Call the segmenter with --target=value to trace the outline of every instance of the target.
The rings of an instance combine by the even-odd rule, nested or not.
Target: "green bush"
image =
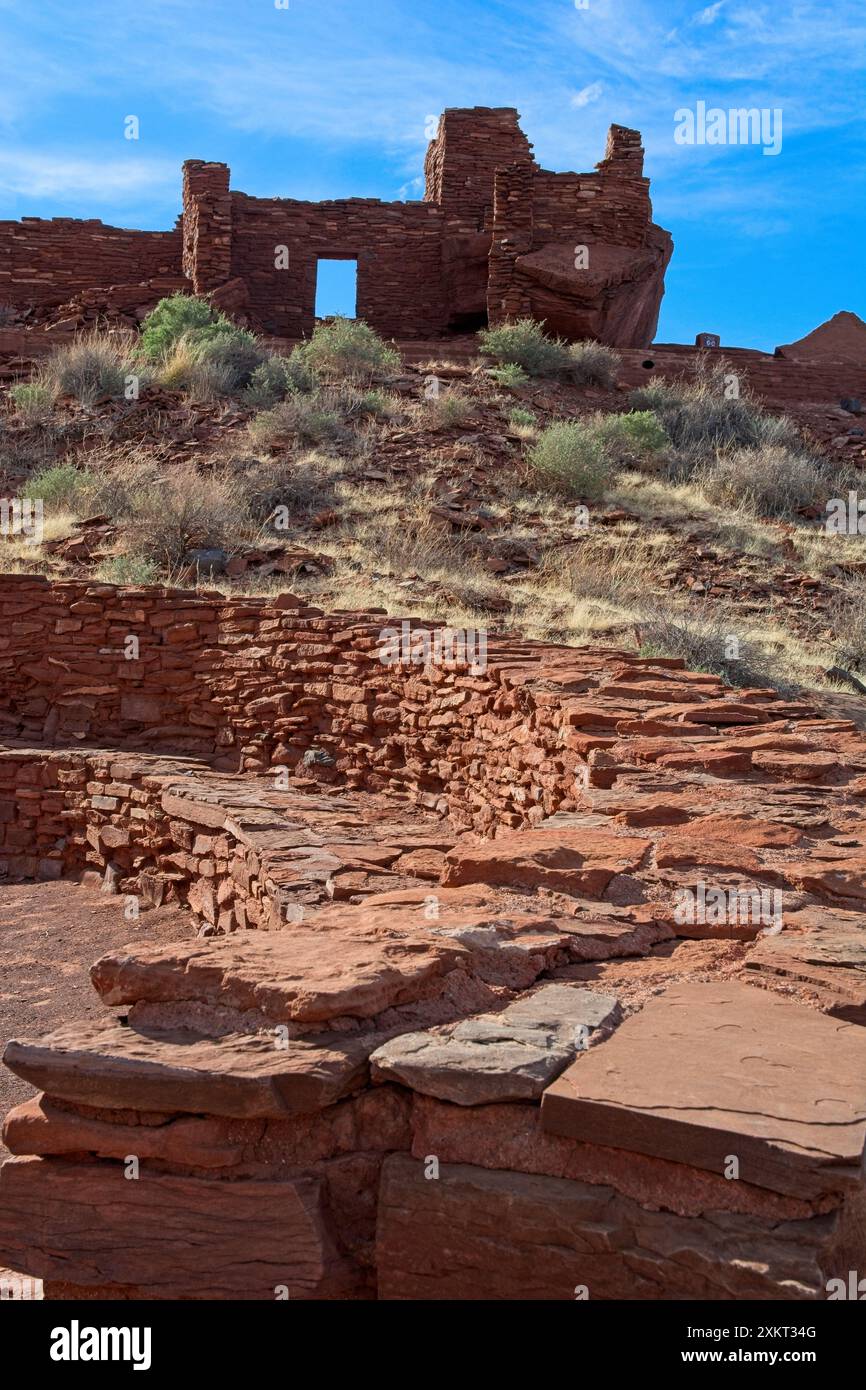
[[[225,372],[226,395],[248,386],[255,371],[265,360],[265,351],[251,332],[223,320],[203,328],[190,335],[194,360]]]
[[[102,582],[123,585],[150,585],[159,581],[159,568],[155,561],[126,553],[107,558],[101,563],[97,571],[97,576]]]
[[[515,407],[509,413],[509,423],[512,428],[517,428],[530,429],[535,427],[537,423],[537,416],[530,410],[519,407]]]
[[[529,377],[557,376],[566,374],[570,366],[571,358],[567,345],[545,334],[543,324],[531,318],[525,318],[483,330],[478,334],[481,353],[496,358],[500,364],[521,368]]]
[[[54,401],[54,396],[50,387],[45,383],[37,381],[28,383],[19,383],[11,388],[10,395],[19,413],[27,419],[36,419],[48,413],[52,408]]]
[[[317,325],[309,341],[295,349],[292,356],[312,373],[330,379],[344,379],[371,378],[377,374],[392,372],[400,368],[400,354],[390,346],[364,321],[335,317]]]
[[[40,498],[46,507],[58,509],[68,508],[73,511],[76,504],[86,491],[88,476],[70,464],[61,464],[49,467],[34,473],[21,488],[21,494],[31,498]]]
[[[615,382],[621,357],[612,349],[591,339],[570,344],[545,334],[543,324],[531,318],[524,318],[491,329],[481,330],[479,340],[482,353],[495,357],[502,366],[490,370],[493,376],[507,367],[518,368],[531,377],[557,377],[576,385],[597,385],[610,388]],[[501,380],[503,385],[522,384]]]
[[[664,427],[673,445],[695,464],[712,458],[718,450],[753,447],[762,443],[790,443],[797,433],[790,421],[776,421],[764,415],[752,397],[743,389],[737,397],[730,394],[729,378],[736,375],[729,363],[721,361],[709,366],[702,366],[693,379],[668,382],[655,378],[629,394],[628,401],[633,410],[654,412]]]
[[[622,414],[611,414],[593,418],[592,424],[610,457],[622,466],[640,465],[670,446],[670,439],[653,411],[639,411]]]
[[[528,385],[529,377],[521,365],[514,362],[507,362],[488,369],[488,375],[500,386],[511,389]]]
[[[207,300],[179,293],[161,300],[142,323],[140,339],[141,350],[146,357],[155,361],[166,357],[178,339],[185,335],[214,325],[219,320]]]
[[[244,395],[244,404],[259,410],[269,409],[284,397],[287,388],[283,360],[276,356],[270,356],[260,363],[253,372]]]
[[[545,484],[575,497],[593,499],[602,495],[610,469],[610,459],[606,444],[596,428],[581,422],[568,422],[560,421],[543,430],[528,456],[529,463]]]

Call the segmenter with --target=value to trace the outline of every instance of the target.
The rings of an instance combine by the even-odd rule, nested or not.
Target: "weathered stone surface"
[[[395,1087],[375,1087],[358,1093],[323,1110],[296,1113],[287,1118],[261,1120],[137,1111],[97,1110],[37,1096],[15,1107],[8,1115],[1,1135],[11,1154],[48,1156],[92,1154],[99,1158],[122,1159],[133,1153],[143,1162],[148,1159],[181,1171],[231,1169],[235,1175],[260,1179],[284,1176],[289,1167],[307,1168],[331,1158],[408,1149],[411,1139],[409,1121],[412,1098]]]
[[[13,1040],[7,1044],[3,1061],[12,1071],[49,1095],[95,1107],[187,1112],[240,1117],[280,1117],[291,1112],[321,1109],[363,1083],[367,1070],[367,1058],[375,1043],[354,1035],[282,1040],[273,1035],[229,1036],[211,1040],[188,1033],[142,1033],[114,1021],[70,1024],[38,1042]]]
[[[435,1154],[440,1162],[463,1163],[491,1169],[530,1173],[610,1186],[650,1211],[662,1210],[693,1217],[709,1211],[726,1211],[758,1216],[770,1223],[783,1219],[810,1218],[838,1207],[838,1196],[815,1202],[783,1195],[686,1164],[555,1135],[543,1130],[540,1107],[533,1105],[494,1104],[464,1108],[415,1093],[412,1098],[412,1154],[420,1160]]]
[[[562,1071],[598,1029],[609,1030],[618,1022],[619,1008],[615,998],[570,985],[548,985],[497,1014],[475,1017],[444,1030],[401,1035],[380,1047],[371,1057],[374,1079],[399,1081],[413,1090],[461,1105],[479,1105],[497,1101],[524,1101],[537,1099],[550,1081]]]
[[[121,1164],[83,1164],[36,1158],[13,1158],[0,1167],[0,1262],[25,1273],[87,1286],[135,1286],[145,1298],[274,1300],[276,1286],[286,1285],[292,1299],[349,1297],[356,1280],[337,1252],[321,1208],[321,1184],[311,1177],[277,1182],[223,1181],[141,1172],[136,1180],[126,1180]]]
[[[736,982],[717,984],[684,983],[668,990],[626,1021],[603,1045],[584,1054],[546,1090],[542,1103],[542,1119],[546,1131],[688,1163],[724,1174],[731,1155],[738,1159],[741,1180],[807,1199],[854,1189],[863,1182],[861,1168],[866,1137],[866,1033],[854,1025],[836,1021],[803,1006]]]
[[[750,952],[745,964],[747,969],[768,977],[780,977],[805,986],[828,1013],[851,1022],[866,1026],[866,925],[861,914],[836,909],[806,910],[788,915],[783,933],[765,938]]]
[[[691,1219],[666,1212],[649,1212],[607,1186],[456,1165],[440,1165],[438,1180],[425,1180],[423,1162],[395,1154],[384,1164],[377,1236],[380,1298],[395,1300],[574,1300],[583,1288],[590,1299],[739,1299],[806,1300],[824,1297],[827,1271],[843,1258],[843,1218],[820,1216],[807,1221],[779,1221],[768,1229],[766,1221],[722,1211]]]
[[[92,969],[92,981],[106,1004],[112,1005],[148,1001],[198,1001],[242,1011],[253,1010],[275,1023],[290,1021],[313,1025],[341,1016],[369,1018],[394,1005],[414,1000],[448,973],[464,965],[469,953],[457,943],[424,935],[357,926],[353,931],[296,928],[280,933],[143,948],[129,954],[103,957]]]
[[[847,906],[861,908],[866,906],[866,851],[861,846],[847,855],[817,852],[807,861],[786,865],[786,872],[791,882],[812,893]]]
[[[604,831],[583,830],[579,831],[539,829],[507,835],[479,845],[460,845],[446,854],[447,868],[442,880],[446,886],[477,882],[557,889],[592,898],[601,897],[614,875],[636,871],[652,841]]]

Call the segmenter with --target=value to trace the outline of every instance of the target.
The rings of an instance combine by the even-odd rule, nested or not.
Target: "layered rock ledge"
[[[317,1299],[816,1298],[866,1259],[866,949],[866,742],[855,725],[767,690],[727,690],[713,677],[617,651],[491,641],[487,668],[379,661],[380,614],[319,615],[296,605],[10,578],[0,593],[5,745],[0,754],[0,858],[9,877],[99,881],[130,916],[130,946],[99,958],[90,975],[105,1017],[7,1043],[5,1063],[36,1092],[7,1116],[3,1136],[12,1156],[0,1169],[0,1263],[45,1280],[47,1297]],[[197,934],[170,946],[136,943],[136,920],[166,901],[186,906]],[[140,640],[136,662],[121,653],[130,631]]]

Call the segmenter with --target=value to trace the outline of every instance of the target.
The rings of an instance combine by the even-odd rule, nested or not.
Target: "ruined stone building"
[[[539,168],[513,108],[446,109],[426,154],[424,199],[413,203],[356,198],[319,202],[253,197],[231,189],[226,164],[189,160],[183,170],[183,213],[174,231],[149,232],[112,228],[96,220],[26,218],[0,224],[0,301],[31,311],[34,320],[68,302],[84,300],[136,316],[174,288],[205,294],[261,331],[290,339],[308,334],[314,324],[317,269],[320,258],[357,261],[357,313],[384,335],[398,338],[437,337],[528,314],[546,320],[550,330],[571,338],[594,337],[619,347],[644,347],[654,335],[672,243],[669,233],[654,224],[639,132],[611,126],[605,155],[592,174],[554,173]]]

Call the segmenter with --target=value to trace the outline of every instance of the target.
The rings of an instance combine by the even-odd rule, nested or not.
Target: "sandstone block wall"
[[[289,338],[308,336],[314,325],[318,259],[350,259],[358,262],[357,314],[387,336],[419,339],[499,321],[514,312],[531,312],[570,336],[593,336],[621,345],[642,345],[653,337],[671,238],[653,225],[638,132],[612,126],[606,154],[593,175],[552,175],[538,168],[513,108],[447,109],[427,152],[425,197],[420,203],[353,198],[316,203],[283,198],[263,199],[230,190],[227,165],[190,159],[184,165],[182,225],[170,233],[148,233],[105,227],[99,222],[31,219],[0,224],[0,301],[37,310],[60,306],[81,293],[134,284],[142,286],[145,309],[182,274],[190,288],[264,332]],[[591,243],[598,262],[590,273],[574,268],[574,243]],[[102,295],[99,312],[110,312],[113,302]]]
[[[99,220],[25,218],[20,221],[0,221],[0,302],[21,308],[59,305],[80,292],[98,287],[128,286],[156,279],[178,277],[181,273],[181,227],[165,232],[136,231],[105,225]]]
[[[286,596],[275,603],[10,576],[0,583],[0,693],[5,723],[0,768],[0,862],[11,876],[95,875],[144,910],[167,900],[186,903],[196,936],[148,946],[130,921],[130,944],[101,958],[90,973],[105,1012],[7,1046],[5,1064],[39,1092],[8,1115],[3,1137],[13,1156],[0,1171],[0,1264],[45,1279],[47,1297],[296,1298],[478,1299],[671,1298],[817,1299],[863,1260],[866,1016],[862,937],[866,747],[857,727],[765,690],[726,690],[715,677],[617,651],[489,641],[487,667],[383,665],[377,657],[383,614],[321,614]],[[762,935],[760,922],[687,923],[674,911],[673,894],[698,882],[740,886],[744,880],[781,892],[785,930]],[[139,640],[134,661],[121,654],[130,634]],[[588,1020],[589,1047],[578,1041],[577,1019]],[[128,1157],[139,1159],[139,1181],[127,1181]]]

